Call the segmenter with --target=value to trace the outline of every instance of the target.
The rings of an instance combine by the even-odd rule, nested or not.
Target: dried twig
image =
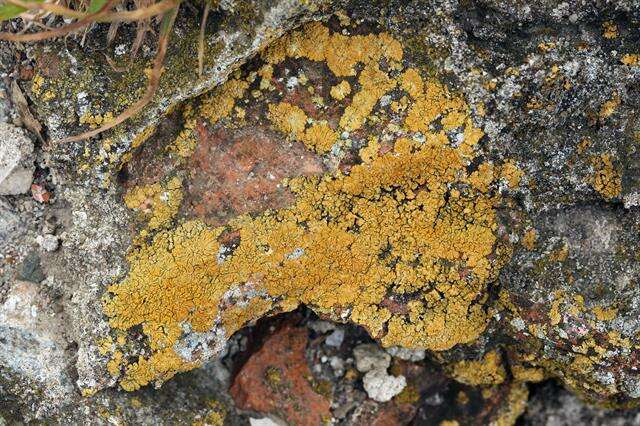
[[[87,14],[55,3],[33,2],[18,0],[5,0],[6,3],[21,7],[28,10],[40,10],[52,13],[61,16],[68,18],[83,19]]]
[[[204,63],[204,41],[206,24],[208,16],[210,9],[210,2],[206,1],[202,19],[201,22],[199,35],[198,54],[198,69],[199,77],[201,77],[203,73]]]
[[[119,11],[113,12],[97,20],[99,22],[113,22],[117,21],[126,22],[132,22],[160,15],[180,5],[180,0],[163,0],[148,7],[138,9],[131,11]]]
[[[0,32],[0,40],[18,42],[39,41],[62,36],[82,28],[96,21],[100,17],[108,13],[108,12],[118,0],[109,0],[95,13],[87,15],[82,19],[68,25],[50,30],[36,33],[22,34],[17,34],[5,32]]]
[[[13,80],[11,84],[11,99],[16,108],[17,111],[25,126],[37,136],[40,142],[44,143],[42,136],[42,125],[35,118],[31,112],[26,99],[16,80]]]
[[[179,5],[180,0],[162,0],[150,6],[136,9],[131,11],[115,11],[98,16],[89,14],[63,6],[51,3],[28,2],[20,0],[6,0],[7,3],[22,7],[28,10],[39,10],[48,12],[68,18],[80,19],[92,17],[93,22],[133,22],[160,15],[173,8]]]

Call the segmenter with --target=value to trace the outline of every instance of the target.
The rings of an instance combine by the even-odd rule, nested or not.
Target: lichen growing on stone
[[[307,119],[305,112],[299,107],[286,102],[275,105],[269,105],[269,117],[277,129],[286,134],[295,136],[300,135],[304,132]]]
[[[619,172],[615,169],[610,154],[602,154],[602,155],[592,157],[591,162],[594,169],[594,173],[591,178],[591,184],[596,191],[606,199],[611,199],[618,196],[621,191],[621,177]]]
[[[232,78],[217,88],[209,95],[203,96],[203,104],[201,111],[210,121],[213,125],[222,118],[228,116],[235,104],[235,100],[243,95],[248,86],[248,82]]]
[[[465,384],[474,386],[481,385],[497,385],[503,383],[508,375],[502,363],[502,359],[499,353],[494,350],[486,353],[481,360],[477,360],[461,361],[453,365],[452,370],[452,375],[458,381]]]
[[[330,91],[331,96],[337,100],[342,100],[351,93],[351,86],[347,80],[344,80],[339,83],[333,86]]]
[[[151,230],[157,229],[169,223],[177,212],[182,200],[182,193],[181,189],[182,179],[178,177],[173,177],[163,184],[157,183],[134,188],[125,195],[124,200],[127,207],[139,213],[143,219],[146,219],[148,228]]]
[[[507,426],[516,424],[516,421],[521,414],[526,410],[529,391],[525,383],[515,382],[510,389],[505,406],[500,411],[499,415],[491,424],[491,426]]]
[[[158,230],[151,242],[131,249],[129,276],[110,287],[103,306],[113,330],[127,330],[140,325],[150,349],[135,362],[123,363],[121,385],[129,391],[199,365],[182,350],[193,346],[194,336],[202,342],[223,341],[247,323],[270,313],[293,310],[302,303],[332,319],[360,324],[385,345],[442,350],[475,340],[487,325],[487,290],[510,251],[498,237],[495,207],[500,201],[500,192],[488,191],[502,179],[517,186],[521,174],[515,165],[493,166],[480,162],[479,172],[468,169],[483,132],[474,126],[464,99],[433,78],[425,79],[420,68],[403,69],[401,44],[387,33],[352,36],[332,33],[321,23],[312,23],[272,44],[262,55],[272,65],[288,57],[322,61],[335,76],[354,76],[359,84],[336,126],[327,120],[310,120],[302,107],[288,101],[268,105],[268,117],[276,130],[321,154],[328,153],[342,131],[367,130],[366,124],[383,95],[393,92],[399,97],[409,96],[407,117],[397,116],[394,140],[383,149],[374,133],[360,151],[362,161],[345,171],[335,170],[320,176],[299,176],[284,182],[295,197],[291,205],[252,216],[240,214],[221,227],[213,227],[198,219],[188,219],[171,229]],[[230,117],[236,101],[247,93],[248,83],[238,75],[203,100],[201,111],[212,125]],[[133,189],[128,196],[128,206],[138,208],[150,199],[157,203],[159,187]],[[157,222],[166,224],[166,215],[153,210]],[[376,114],[389,114],[382,107]]]

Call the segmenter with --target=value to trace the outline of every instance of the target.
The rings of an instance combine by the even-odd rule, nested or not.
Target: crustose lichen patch
[[[302,144],[328,164],[328,172],[293,176],[280,182],[293,195],[290,203],[255,214],[239,214],[220,227],[208,224],[206,218],[144,213],[159,222],[148,228],[159,229],[151,240],[131,249],[129,275],[109,288],[103,307],[116,331],[141,326],[150,350],[133,361],[121,361],[122,387],[128,390],[170,378],[175,373],[196,367],[203,358],[185,349],[194,335],[209,344],[228,337],[249,322],[268,314],[295,309],[300,303],[337,320],[360,324],[384,344],[441,351],[476,339],[487,324],[487,288],[510,252],[497,235],[496,207],[500,194],[492,189],[501,180],[517,186],[520,175],[515,165],[482,163],[473,169],[468,167],[477,155],[477,145],[484,133],[473,124],[465,99],[405,60],[401,42],[385,32],[351,36],[333,32],[323,23],[312,23],[281,38],[264,51],[261,59],[272,69],[261,73],[268,82],[259,82],[256,73],[242,71],[201,101],[199,113],[210,126],[228,131],[252,125],[247,115],[261,108],[259,123],[288,144]],[[297,61],[322,74],[327,84],[313,85],[316,75],[283,78],[282,69]],[[128,200],[138,200],[145,192],[134,189]],[[159,202],[152,193],[151,209]],[[393,110],[401,101],[407,108]]]

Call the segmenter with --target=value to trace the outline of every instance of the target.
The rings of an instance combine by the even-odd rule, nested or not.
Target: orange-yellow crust
[[[315,177],[297,177],[286,182],[296,199],[291,207],[264,213],[256,217],[238,216],[225,227],[213,228],[195,219],[158,232],[150,243],[138,246],[129,254],[130,270],[127,278],[111,286],[103,304],[112,328],[122,330],[141,325],[152,352],[135,363],[123,365],[122,385],[127,391],[196,366],[182,359],[175,350],[186,330],[202,333],[217,327],[227,337],[250,321],[271,313],[292,310],[302,303],[332,319],[360,324],[385,345],[442,350],[476,339],[485,328],[488,319],[484,305],[487,285],[495,278],[507,254],[496,237],[496,215],[493,207],[500,201],[489,194],[488,187],[504,176],[482,163],[475,176],[466,170],[483,132],[473,125],[466,102],[434,79],[424,80],[418,70],[409,70],[395,78],[380,69],[379,60],[401,61],[403,53],[399,42],[386,34],[347,37],[331,33],[320,23],[312,23],[274,43],[262,56],[274,64],[288,56],[327,61],[328,68],[338,76],[357,74],[355,64],[364,64],[357,78],[361,87],[339,121],[341,129],[360,129],[382,96],[391,90],[405,90],[410,97],[407,130],[423,132],[424,138],[419,142],[404,136],[396,139],[391,150],[380,154],[376,135],[369,136],[369,145],[360,150],[363,162],[350,168],[349,174],[337,172]],[[305,112],[298,106],[285,102],[269,105],[269,119],[282,134],[295,137],[320,154],[329,150],[337,138],[337,132],[320,120],[309,125]],[[204,108],[215,122],[228,115],[247,87],[235,78],[206,100]],[[430,124],[440,118],[447,129],[459,129],[464,139],[452,145],[444,131],[431,131]],[[233,249],[222,245],[220,236],[225,232],[237,233],[239,241]],[[222,260],[216,256],[225,249],[231,253]],[[238,294],[248,295],[240,302],[233,302]],[[206,106],[221,105],[218,111]]]

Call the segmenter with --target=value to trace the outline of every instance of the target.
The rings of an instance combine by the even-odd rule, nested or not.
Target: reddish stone
[[[59,79],[63,77],[63,71],[61,68],[61,58],[58,52],[54,51],[50,52],[44,52],[43,50],[37,58],[37,62],[36,66],[38,73],[48,78],[55,79]]]
[[[293,200],[292,194],[282,183],[283,178],[321,174],[326,171],[320,159],[298,142],[287,143],[282,136],[261,127],[251,126],[236,130],[222,128],[210,131],[203,126],[198,126],[199,142],[189,165],[191,177],[187,183],[186,197],[183,207],[188,215],[192,215],[206,219],[210,224],[219,225],[240,214],[262,212],[268,209],[276,209],[290,205]]]
[[[352,426],[400,426],[409,423],[410,418],[403,418],[404,421],[401,421],[401,413],[393,403],[380,404],[368,399],[358,406],[349,417],[346,423]]]
[[[410,310],[406,303],[402,303],[395,300],[391,297],[386,297],[381,301],[381,306],[386,307],[392,314],[407,315],[410,313]]]
[[[406,423],[399,421],[400,414],[398,409],[393,405],[388,404],[381,407],[376,416],[368,425],[375,426],[398,426]]]
[[[174,175],[178,169],[176,165],[176,155],[167,155],[167,148],[172,144],[175,139],[175,135],[181,130],[180,125],[180,111],[175,111],[157,127],[152,136],[145,140],[133,153],[131,160],[126,163],[118,176],[121,184],[126,190],[140,186],[146,185],[150,185],[158,183],[168,176]]]
[[[41,203],[46,203],[50,200],[51,196],[51,193],[45,189],[42,185],[34,184],[31,185],[32,198],[37,201]]]
[[[236,376],[230,391],[235,403],[240,409],[275,415],[292,425],[301,426],[307,425],[311,426],[321,425],[331,417],[330,402],[326,397],[315,392],[311,382],[313,378],[306,359],[306,349],[308,341],[307,330],[285,324],[265,341],[261,349],[252,355]]]
[[[27,81],[32,79],[34,75],[34,70],[32,67],[28,66],[20,66],[19,71],[19,78],[24,81]]]

